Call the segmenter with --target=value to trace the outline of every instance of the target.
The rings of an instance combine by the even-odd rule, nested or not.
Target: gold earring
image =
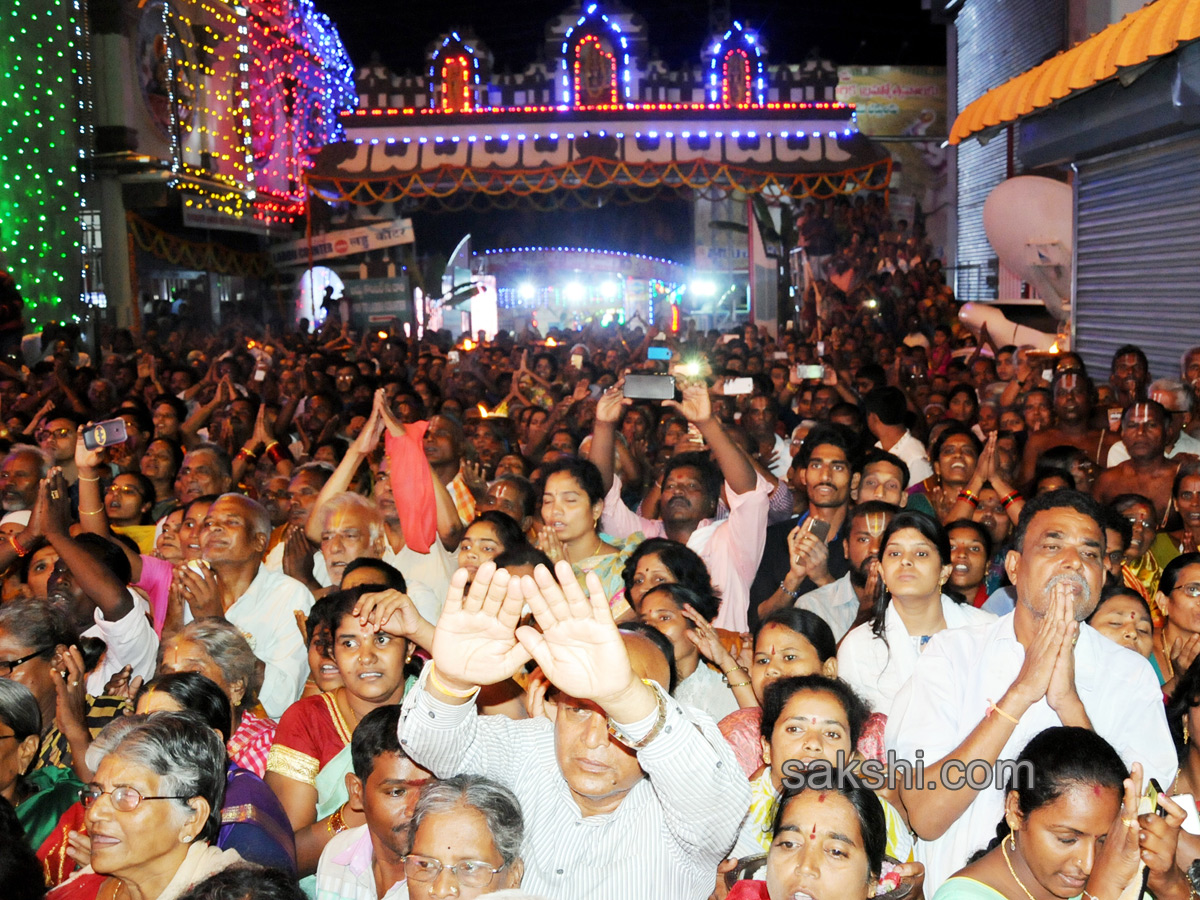
[[[1009,844],[1010,852],[1016,852],[1016,831],[1010,831],[1009,840]]]
[[[1182,717],[1182,728],[1183,740],[1186,747],[1189,743],[1189,735],[1188,712],[1185,712]]]

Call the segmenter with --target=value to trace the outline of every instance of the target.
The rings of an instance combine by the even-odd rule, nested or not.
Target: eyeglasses
[[[65,427],[53,430],[45,429],[39,429],[34,436],[40,441],[50,437],[57,439],[63,439],[73,434],[73,430],[69,428]]]
[[[1184,585],[1177,585],[1171,593],[1182,593],[1187,597],[1193,599],[1200,598],[1200,583],[1191,583]]]
[[[496,874],[503,870],[504,866],[494,867],[481,860],[465,860],[449,866],[434,858],[416,855],[408,855],[403,859],[406,877],[413,882],[428,883],[435,881],[444,869],[451,871],[462,886],[476,888],[482,888],[488,886]]]
[[[1129,523],[1134,526],[1140,526],[1147,529],[1152,529],[1156,527],[1156,523],[1145,519],[1140,520],[1135,517],[1127,517],[1126,518]]]
[[[41,649],[20,658],[13,660],[0,660],[0,677],[8,677],[14,669],[26,662],[44,654],[49,651],[46,649]]]
[[[191,797],[174,795],[164,796],[145,796],[132,787],[121,786],[109,791],[103,791],[96,788],[85,788],[79,792],[80,801],[85,809],[91,808],[100,798],[106,794],[110,795],[113,807],[120,811],[130,812],[136,809],[142,801],[151,800],[187,800]]]
[[[141,492],[135,487],[127,485],[120,485],[112,484],[107,488],[107,492],[129,495],[141,496]]]

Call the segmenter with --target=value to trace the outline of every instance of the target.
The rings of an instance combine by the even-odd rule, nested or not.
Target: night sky
[[[366,66],[374,51],[397,72],[420,70],[426,45],[441,33],[471,28],[493,51],[498,71],[519,70],[532,61],[541,47],[545,22],[568,7],[566,0],[487,0],[483,2],[397,2],[393,0],[316,0],[316,6],[333,19],[356,66]],[[802,61],[814,47],[836,64],[885,65],[906,64],[945,65],[945,28],[933,25],[917,0],[730,0],[731,16],[759,31],[768,46],[770,61]],[[659,51],[670,66],[699,58],[700,47],[708,35],[708,2],[702,0],[635,0],[626,4],[647,20],[650,47]]]

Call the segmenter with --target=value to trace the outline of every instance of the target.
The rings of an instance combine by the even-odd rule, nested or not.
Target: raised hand
[[[684,604],[682,614],[695,626],[685,632],[685,636],[697,649],[704,658],[716,664],[724,671],[734,668],[738,663],[722,643],[715,629],[709,621],[705,619],[689,604]]]
[[[53,671],[53,679],[56,695],[55,724],[65,736],[87,735],[86,714],[86,671],[81,651],[76,645],[68,648],[60,648]]]
[[[1113,897],[1119,896],[1138,874],[1140,858],[1139,847],[1138,808],[1142,791],[1143,771],[1140,763],[1135,762],[1132,767],[1130,777],[1124,780],[1122,805],[1114,818],[1103,844],[1097,851],[1085,891],[1092,896]]]
[[[553,574],[543,566],[535,567],[534,575],[521,577],[521,592],[542,631],[526,625],[517,629],[516,636],[528,654],[536,660],[551,683],[573,698],[595,701],[603,707],[607,701],[628,692],[631,686],[639,681],[633,670],[599,578],[593,572],[587,575],[588,594],[584,593],[568,563],[559,561]]]
[[[68,534],[70,523],[70,501],[67,486],[60,467],[56,466],[50,469],[46,479],[39,485],[39,501],[45,492],[45,516],[42,522],[43,534],[49,538]]]
[[[175,566],[173,583],[178,585],[183,599],[190,609],[195,619],[211,616],[223,618],[225,610],[221,594],[219,576],[206,564],[199,565],[199,573],[188,564]]]
[[[85,473],[98,468],[103,464],[103,449],[90,450],[86,447],[83,437],[85,427],[79,426],[77,436],[74,460],[78,469]]]
[[[367,456],[373,452],[378,445],[384,430],[383,408],[386,403],[384,389],[377,389],[374,394],[372,409],[369,417],[356,438],[353,447],[356,453],[362,456]]]
[[[494,684],[512,676],[529,658],[529,653],[517,640],[515,632],[523,607],[520,586],[505,569],[497,569],[493,562],[489,561],[479,567],[468,591],[466,585],[469,576],[465,569],[458,569],[451,578],[445,605],[434,632],[431,651],[438,681],[454,688]]]
[[[306,584],[315,583],[313,550],[302,526],[288,524],[284,534],[284,549],[282,567],[285,574]]]
[[[1046,695],[1049,706],[1060,714],[1069,707],[1080,703],[1075,683],[1074,650],[1079,635],[1079,624],[1074,617],[1074,593],[1071,585],[1062,581],[1052,589],[1050,615],[1056,616],[1062,623],[1063,638],[1060,644]]]
[[[405,593],[392,589],[361,595],[351,615],[359,618],[361,624],[380,631],[390,624],[393,631],[415,640],[419,637],[425,637],[426,641],[416,640],[423,646],[427,646],[431,641],[433,627],[420,613],[409,596]]]
[[[707,387],[703,382],[693,381],[684,383],[681,387],[682,401],[664,400],[662,404],[675,408],[686,417],[689,422],[700,424],[708,421],[711,417],[711,403]]]
[[[460,470],[467,487],[472,494],[478,498],[482,498],[487,490],[487,481],[482,463],[464,458],[460,463]]]

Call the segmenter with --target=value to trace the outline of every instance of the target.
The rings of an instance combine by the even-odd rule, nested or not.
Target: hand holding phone
[[[119,417],[115,419],[102,421],[86,428],[83,435],[84,445],[90,451],[125,442],[128,438],[125,421]]]

